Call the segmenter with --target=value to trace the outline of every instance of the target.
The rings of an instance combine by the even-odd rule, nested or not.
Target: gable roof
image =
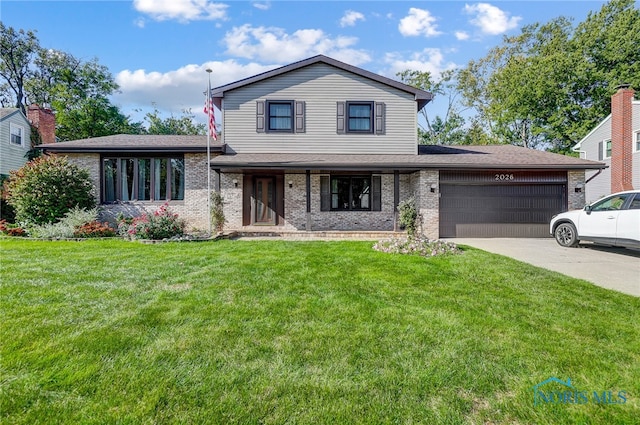
[[[603,126],[607,124],[611,121],[611,113],[605,118],[597,125],[585,136],[570,149],[575,152],[579,152],[581,148],[582,143],[590,138],[590,136]],[[640,100],[632,100],[631,105],[632,103],[632,114],[637,115],[635,114],[640,114]]]
[[[16,114],[18,114],[22,116],[27,123],[28,121],[26,117],[21,111],[19,108],[0,108],[0,121],[3,120],[7,119],[12,116]]]
[[[211,165],[217,168],[238,169],[281,169],[348,170],[356,171],[369,170],[402,170],[406,172],[423,169],[546,169],[566,170],[571,169],[601,169],[607,167],[604,163],[511,145],[451,146],[418,145],[418,155],[402,154],[250,154],[228,154],[217,156],[211,160]]]
[[[220,99],[224,97],[225,92],[246,86],[261,81],[291,72],[305,67],[320,63],[328,65],[360,76],[395,88],[402,91],[413,94],[418,105],[418,110],[422,109],[427,103],[433,99],[433,95],[430,93],[392,79],[380,75],[345,63],[323,55],[319,55],[268,71],[218,87],[212,89],[211,94],[214,99]]]
[[[46,152],[63,153],[153,153],[157,154],[172,153],[194,153],[207,152],[207,136],[201,135],[137,135],[121,134],[115,135],[76,140],[72,141],[40,145],[36,147]],[[210,144],[211,152],[220,153],[224,152],[225,144]]]

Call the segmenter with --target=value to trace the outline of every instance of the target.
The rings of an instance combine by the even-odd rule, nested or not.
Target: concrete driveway
[[[569,276],[586,280],[604,288],[615,290],[627,294],[640,297],[640,250],[605,247],[585,243],[576,248],[564,248],[558,245],[553,238],[537,239],[516,239],[494,238],[489,239],[473,238],[458,238],[450,240],[460,245],[466,245],[486,251],[510,257],[520,261],[561,273]]]

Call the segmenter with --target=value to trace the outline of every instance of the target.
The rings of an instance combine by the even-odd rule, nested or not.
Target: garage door
[[[548,224],[553,215],[566,210],[567,202],[567,173],[554,171],[544,172],[507,171],[493,172],[489,171],[465,172],[441,171],[440,176],[440,237],[548,237]]]

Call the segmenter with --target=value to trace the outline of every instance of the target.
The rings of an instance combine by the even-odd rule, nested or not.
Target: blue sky
[[[548,21],[557,16],[571,17],[577,23],[585,19],[589,12],[599,10],[605,2],[596,0],[566,1],[303,1],[219,1],[202,0],[62,1],[1,0],[0,16],[4,24],[18,29],[35,30],[42,46],[67,52],[86,60],[94,58],[109,68],[122,89],[112,100],[124,113],[138,120],[155,106],[165,114],[180,115],[182,109],[191,108],[202,121],[203,92],[207,85],[207,68],[212,68],[211,80],[212,88],[320,53],[391,78],[404,69],[429,71],[436,76],[444,69],[463,67],[469,60],[481,58],[505,36],[518,34],[524,25]],[[436,99],[429,107],[429,114],[437,114],[447,105],[444,99]]]

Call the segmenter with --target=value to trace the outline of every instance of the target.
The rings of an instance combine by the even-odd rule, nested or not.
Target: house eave
[[[56,147],[54,143],[49,145],[40,145],[35,147],[46,153],[101,153],[99,154],[108,153],[145,154],[168,154],[191,153],[207,153],[207,146],[192,146],[182,147],[178,146],[172,147],[133,146],[101,147]],[[216,154],[225,153],[226,145],[216,145],[210,147],[210,152]]]

